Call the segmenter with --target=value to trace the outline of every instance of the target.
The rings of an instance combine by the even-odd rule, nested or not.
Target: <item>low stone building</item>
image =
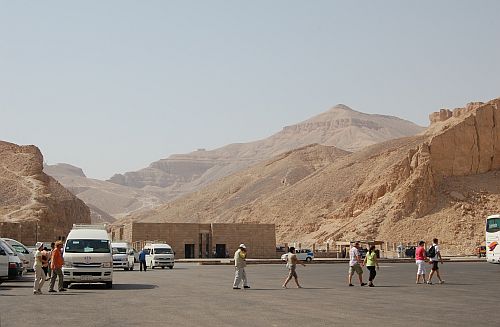
[[[231,257],[242,242],[247,246],[250,258],[276,258],[276,236],[274,224],[251,224],[217,223],[206,224],[190,223],[131,223],[119,226],[112,226],[111,233],[113,241],[121,240],[130,242],[138,250],[148,242],[164,242],[171,245],[176,254],[176,258],[220,258]]]

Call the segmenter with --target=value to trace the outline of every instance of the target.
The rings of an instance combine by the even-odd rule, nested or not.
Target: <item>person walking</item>
[[[355,242],[353,246],[351,248],[349,252],[350,259],[349,264],[349,273],[348,278],[349,286],[354,286],[352,283],[352,278],[355,272],[356,274],[357,272],[359,278],[360,286],[364,286],[367,284],[363,282],[363,281],[362,277],[363,273],[361,266],[362,263],[360,254],[359,250],[359,246],[360,246],[359,242]]]
[[[144,267],[144,271],[145,273],[146,271],[146,250],[144,248],[140,251],[139,255],[140,271],[142,271]]]
[[[429,248],[428,255],[429,259],[430,257],[430,262],[432,265],[431,271],[428,278],[427,283],[428,284],[432,284],[432,277],[436,274],[440,284],[443,284],[444,282],[440,275],[438,263],[439,263],[443,264],[442,255],[441,257],[440,249],[438,245],[440,241],[436,238],[433,239],[433,245]]]
[[[43,255],[43,243],[41,242],[37,242],[35,246],[36,250],[34,255],[35,257],[35,261],[33,267],[35,274],[33,293],[34,295],[38,295],[42,294],[41,288],[45,282],[46,277],[45,273],[43,269],[43,261],[42,257]]]
[[[379,268],[378,260],[377,259],[377,255],[375,251],[375,245],[371,245],[368,251],[364,260],[365,265],[369,271],[369,282],[368,286],[370,287],[374,287],[373,280],[374,280],[377,273],[376,272]]]
[[[246,264],[247,249],[244,244],[240,244],[238,250],[234,253],[235,271],[235,276],[233,285],[233,289],[240,289],[239,285],[243,280],[243,286],[246,290],[249,288],[245,270]]]
[[[52,275],[51,264],[51,262],[52,253],[55,249],[55,242],[51,242],[51,249],[52,250],[48,251],[48,269],[47,278],[49,281]]]
[[[58,278],[58,291],[61,292],[66,291],[63,286],[64,286],[64,277],[62,272],[62,268],[64,263],[64,260],[62,254],[62,241],[58,240],[55,244],[56,248],[52,251],[51,260],[51,266],[52,274],[49,287],[49,292],[55,292],[54,288],[56,279]]]
[[[420,241],[416,249],[415,254],[415,258],[417,267],[416,284],[421,284],[420,280],[422,277],[423,283],[426,283],[426,274],[425,263],[427,258],[425,248],[425,243],[424,241]]]
[[[45,281],[51,280],[50,279],[48,276],[49,270],[49,259],[50,253],[47,248],[48,247],[43,247],[42,256],[42,268],[46,276]]]
[[[295,255],[295,250],[294,246],[289,248],[289,252],[287,255],[287,263],[286,265],[289,270],[289,273],[283,285],[282,286],[283,288],[287,288],[288,283],[292,278],[293,277],[298,288],[302,288],[299,283],[298,280],[298,276],[296,272],[296,266],[299,261],[296,254]],[[304,266],[306,265],[302,263],[300,263]]]

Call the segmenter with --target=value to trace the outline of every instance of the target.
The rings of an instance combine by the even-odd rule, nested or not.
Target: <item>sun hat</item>
[[[240,248],[246,249],[245,243],[244,245],[243,243],[239,245],[239,249]]]
[[[43,245],[43,243],[41,242],[36,242],[35,247],[37,250],[41,248]]]

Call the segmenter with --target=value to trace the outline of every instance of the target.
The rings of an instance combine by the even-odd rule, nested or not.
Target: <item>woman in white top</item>
[[[42,294],[41,289],[45,281],[46,277],[45,273],[43,269],[42,256],[43,243],[41,242],[37,242],[35,246],[37,250],[36,251],[34,257],[35,255],[35,260],[33,268],[35,272],[35,276],[33,294],[37,295]]]

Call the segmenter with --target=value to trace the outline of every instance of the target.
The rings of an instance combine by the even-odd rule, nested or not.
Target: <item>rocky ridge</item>
[[[87,206],[63,187],[53,178],[43,173],[43,156],[37,147],[31,145],[27,146],[20,146],[10,143],[0,141],[0,234],[4,237],[11,237],[32,245],[37,239],[50,241],[62,236],[66,236],[73,223],[90,223],[90,213]]]
[[[263,190],[258,189],[259,197],[252,196],[253,191],[242,187],[258,176],[263,167],[257,166],[228,177],[199,191],[176,200],[151,212],[129,217],[125,220],[152,221],[253,222],[276,223],[278,240],[284,242],[325,242],[331,240],[380,239],[391,242],[415,242],[421,239],[429,240],[435,236],[442,240],[448,253],[467,254],[484,238],[484,220],[487,215],[497,212],[500,204],[500,106],[500,98],[486,103],[476,103],[452,112],[444,111],[430,115],[431,125],[424,134],[393,140],[370,146],[354,153],[334,157],[331,161],[303,175],[293,183]],[[295,163],[288,162],[275,173],[275,179],[283,176],[285,171],[301,167]],[[309,156],[309,161],[315,162],[314,156]],[[302,149],[295,153],[300,157]]]

